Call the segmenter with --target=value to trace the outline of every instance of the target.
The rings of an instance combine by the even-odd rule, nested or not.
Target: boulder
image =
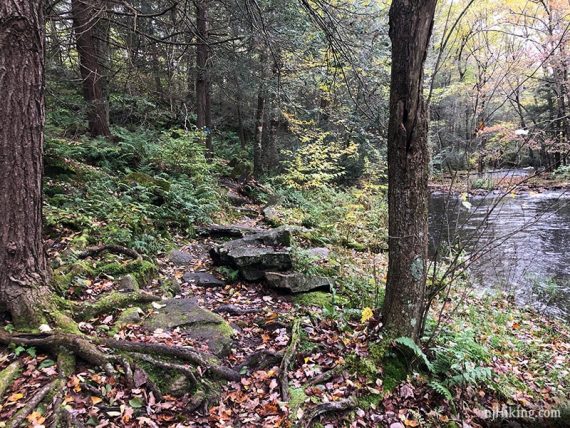
[[[230,203],[234,206],[242,206],[251,203],[251,201],[247,198],[239,194],[237,191],[233,190],[229,190],[227,194],[227,197]]]
[[[191,264],[194,260],[194,256],[190,253],[186,251],[178,250],[172,250],[168,255],[168,260],[174,264],[180,266],[185,266]]]
[[[332,280],[329,278],[317,276],[308,276],[301,273],[291,272],[265,272],[265,278],[269,286],[276,289],[288,291],[294,294],[303,293],[316,290],[325,290],[330,291],[332,286]]]
[[[292,261],[290,253],[287,248],[290,244],[291,238],[291,234],[289,229],[283,227],[253,234],[237,240],[230,241],[222,245],[212,249],[210,253],[213,260],[216,265],[222,265],[234,267],[239,270],[243,278],[249,281],[254,281],[262,279],[266,271],[284,271],[292,268]]]
[[[221,316],[200,307],[195,299],[169,299],[159,303],[165,307],[157,309],[153,315],[144,321],[143,326],[149,330],[153,331],[157,329],[170,330],[178,328],[185,335],[195,340],[207,343],[210,352],[216,355],[227,355],[230,349],[234,332],[230,326]]]
[[[203,272],[186,272],[183,276],[183,281],[192,284],[203,287],[225,287],[225,282],[220,280],[213,275],[209,273]]]

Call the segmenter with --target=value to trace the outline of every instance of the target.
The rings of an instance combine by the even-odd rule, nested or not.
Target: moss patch
[[[332,309],[333,305],[333,298],[332,294],[324,292],[320,292],[316,291],[318,292],[313,292],[295,295],[293,299],[295,303],[301,306],[314,306],[325,309]]]
[[[299,409],[301,408],[308,397],[305,393],[303,388],[291,388],[289,391],[289,411],[290,419],[294,420],[297,419],[297,414]]]
[[[388,392],[392,391],[398,385],[405,380],[407,379],[408,369],[403,361],[394,356],[386,356],[383,360],[383,372],[384,376],[383,381],[384,390]]]

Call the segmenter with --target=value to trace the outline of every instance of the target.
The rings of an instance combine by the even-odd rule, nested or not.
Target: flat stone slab
[[[283,227],[249,235],[242,238],[228,242],[211,250],[210,254],[215,264],[218,265],[230,266],[238,269],[245,280],[250,281],[256,281],[262,279],[266,271],[286,271],[292,267],[292,259],[288,247],[291,242],[291,231],[287,228]]]
[[[183,281],[192,284],[203,287],[223,287],[226,285],[225,282],[217,278],[213,275],[209,273],[203,272],[186,272],[183,276]]]
[[[234,332],[230,325],[220,316],[212,312],[200,307],[195,299],[170,299],[159,302],[163,307],[154,311],[157,312],[143,322],[143,327],[153,331],[157,329],[170,330],[180,328],[181,332],[189,337],[198,341],[206,342],[209,348],[210,352],[216,355],[227,355],[231,345]]]
[[[285,290],[295,294],[308,292],[316,290],[323,290],[330,291],[333,283],[330,278],[317,276],[308,276],[301,273],[291,272],[266,272],[265,277],[268,285],[273,288],[281,290]]]
[[[190,253],[185,251],[179,250],[172,250],[168,255],[168,260],[174,264],[180,266],[185,266],[191,264],[195,260],[194,256]]]

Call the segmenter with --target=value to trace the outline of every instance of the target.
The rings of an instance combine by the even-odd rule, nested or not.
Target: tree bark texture
[[[105,58],[107,54],[108,25],[104,20],[106,12],[105,0],[72,0],[72,15],[81,75],[84,97],[87,104],[87,115],[89,131],[92,136],[99,136],[110,137],[109,111],[106,93],[105,70]]]
[[[197,128],[206,132],[205,141],[208,154],[211,155],[213,152],[211,130],[211,98],[210,61],[209,31],[208,12],[208,0],[195,0],[197,21],[196,22],[197,29],[196,66],[196,96]]]
[[[8,312],[17,326],[36,326],[40,319],[41,303],[48,292],[49,270],[42,242],[42,199],[44,104],[44,57],[45,41],[44,2],[29,0],[5,0],[0,3],[0,86],[2,93],[0,100],[0,310]]]
[[[429,166],[427,109],[423,97],[423,69],[430,39],[437,0],[393,0],[390,11],[390,36],[392,43],[392,60],[389,128],[388,132],[389,220],[389,267],[383,315],[386,332],[390,337],[407,336],[417,340],[420,334],[425,303],[425,294],[427,267],[428,221],[428,178]]]

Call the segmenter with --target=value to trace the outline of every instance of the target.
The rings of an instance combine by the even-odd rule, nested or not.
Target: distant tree
[[[389,32],[392,43],[392,61],[390,103],[390,116],[388,134],[389,264],[388,279],[383,314],[384,325],[389,336],[407,336],[417,340],[421,334],[422,318],[424,312],[428,249],[428,186],[429,164],[428,137],[428,117],[423,95],[423,70],[433,25],[437,0],[393,0],[389,15],[390,28]]]
[[[0,2],[0,79],[3,95],[0,101],[0,219],[0,309],[10,314],[16,326],[37,327],[46,307],[46,297],[49,293],[48,284],[50,277],[46,256],[42,243],[42,186],[44,125],[44,1],[20,0]]]
[[[210,70],[211,66],[209,38],[208,0],[198,0],[195,2],[196,8],[196,36],[197,40],[196,51],[196,96],[197,128],[206,131],[205,143],[209,154],[213,153],[211,130],[211,83]]]
[[[72,0],[73,29],[75,34],[80,70],[82,78],[84,98],[87,103],[87,117],[89,125],[89,131],[92,136],[111,136],[109,121],[109,111],[105,86],[106,63],[105,58],[107,54],[108,42],[108,23],[104,19],[107,12],[106,6],[106,0]]]

